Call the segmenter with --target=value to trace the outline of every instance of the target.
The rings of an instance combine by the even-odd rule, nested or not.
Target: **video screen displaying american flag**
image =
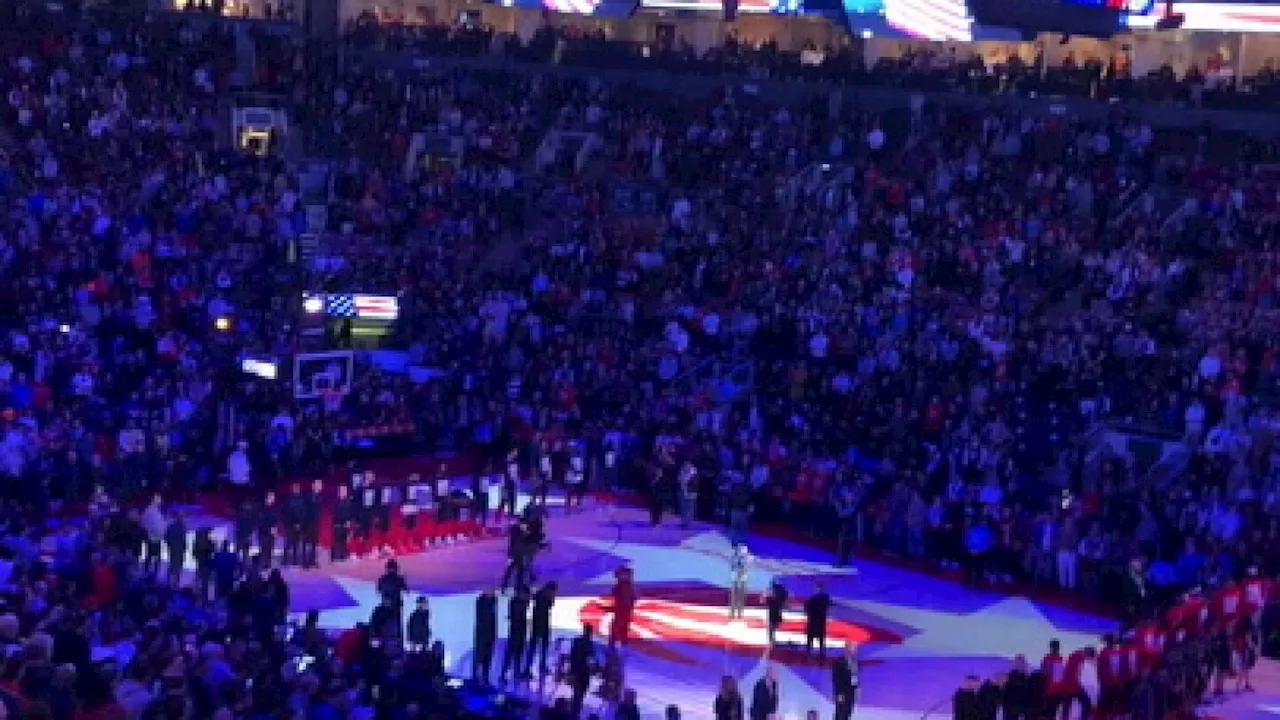
[[[598,0],[544,0],[543,4],[546,9],[561,13],[584,14],[593,14],[601,2]]]
[[[675,10],[722,13],[724,9],[723,0],[641,0],[641,7],[660,10]],[[800,4],[797,0],[739,0],[736,14],[782,14],[799,12]]]
[[[533,0],[529,4],[533,6],[540,6],[547,10],[560,13],[588,15],[617,18],[628,18],[635,12],[637,5],[637,0]],[[521,7],[525,5],[525,0],[509,0],[513,6]]]
[[[349,318],[367,320],[394,321],[399,315],[398,299],[394,296],[359,294],[326,294],[325,299],[325,314],[331,317]]]
[[[885,0],[884,7],[885,19],[889,25],[914,38],[942,42],[967,42],[972,40],[972,22],[968,12],[965,0]]]

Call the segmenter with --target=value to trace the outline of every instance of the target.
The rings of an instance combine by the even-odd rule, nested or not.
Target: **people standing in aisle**
[[[859,667],[857,655],[857,644],[851,641],[846,644],[843,652],[832,665],[832,684],[835,709],[834,720],[850,720],[856,705],[859,683]]]
[[[547,661],[551,640],[551,616],[558,589],[557,583],[552,581],[547,583],[534,594],[532,602],[532,617],[530,637],[524,668],[524,675],[532,678],[535,655],[539,657],[538,674],[545,677],[550,672]]]
[[[698,472],[694,464],[690,461],[685,461],[679,470],[678,487],[681,521],[681,526],[686,529],[690,527],[695,517],[698,493]]]
[[[246,501],[238,505],[235,512],[233,530],[235,549],[239,561],[242,566],[247,567],[252,555],[253,538],[257,530],[257,515],[260,507],[252,501]]]
[[[296,566],[300,564],[301,556],[303,528],[305,522],[306,504],[301,485],[295,482],[290,487],[289,496],[285,499],[283,508],[284,546],[282,561],[282,566]]]
[[[776,579],[770,586],[766,600],[767,618],[767,642],[769,647],[773,647],[776,643],[778,631],[783,621],[784,612],[788,602],[789,595],[784,585]]]
[[[188,530],[184,516],[179,512],[173,512],[165,532],[165,543],[168,556],[168,584],[173,587],[179,587],[181,583],[181,577],[188,552]]]
[[[472,680],[486,685],[490,684],[491,669],[497,633],[497,596],[493,590],[486,590],[479,594],[476,601],[473,650]]]
[[[748,590],[750,556],[745,545],[736,545],[731,558],[731,569],[730,608],[729,615],[731,619],[744,619]]]
[[[373,528],[375,517],[376,490],[371,487],[368,474],[359,472],[356,476],[358,483],[354,488],[354,529],[352,535],[355,555],[360,556],[372,555],[373,550]]]
[[[280,521],[280,511],[275,493],[272,491],[268,491],[257,514],[257,542],[259,550],[258,559],[259,569],[264,571],[272,567],[274,560],[274,552],[276,541],[276,528]]]
[[[530,598],[526,587],[517,586],[508,603],[508,633],[500,677],[501,682],[506,682],[509,672],[513,679],[525,679],[521,668],[528,643]]]
[[[804,605],[806,620],[806,654],[811,653],[816,645],[818,649],[820,659],[825,660],[826,654],[827,627],[831,604],[831,599],[822,584],[816,584],[815,593],[806,600]]]
[[[425,652],[430,645],[431,640],[430,617],[429,603],[427,597],[421,596],[417,599],[415,608],[410,614],[407,625],[407,638],[408,650],[412,653]]]
[[[321,523],[324,503],[324,481],[320,479],[315,479],[312,485],[311,492],[303,498],[303,511],[301,563],[304,567],[311,568],[318,567],[318,556]]]
[[[346,485],[339,485],[331,514],[332,526],[330,556],[332,562],[343,562],[350,558],[349,545],[354,512],[354,507]]]

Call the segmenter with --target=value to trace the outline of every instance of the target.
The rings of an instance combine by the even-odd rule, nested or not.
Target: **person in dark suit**
[[[311,492],[303,498],[302,507],[301,544],[300,561],[303,566],[310,568],[318,567],[318,555],[322,510],[324,502],[324,480],[316,479],[313,483]]]
[[[737,682],[732,675],[726,675],[721,678],[720,688],[715,699],[713,708],[715,720],[744,720],[744,702],[738,688]]]
[[[753,689],[750,711],[750,720],[775,720],[780,705],[779,688],[776,669],[770,664],[766,669],[763,677],[757,681]]]
[[[536,551],[536,544],[535,531],[528,518],[522,518],[511,528],[508,545],[508,564],[504,572],[501,583],[504,592],[513,582],[517,589],[528,587],[531,577],[531,572],[530,568],[533,556]]]
[[[168,582],[173,587],[179,587],[182,573],[188,551],[188,531],[185,519],[181,512],[174,512],[165,530],[164,538],[169,560],[168,569]]]
[[[806,654],[811,653],[816,645],[819,651],[820,660],[825,660],[826,654],[827,624],[832,600],[821,583],[815,587],[816,592],[806,600],[804,608],[806,617]]]
[[[351,525],[354,519],[354,506],[346,485],[339,485],[337,489],[337,496],[334,502],[331,517],[333,525],[331,543],[331,562],[341,562],[349,559],[349,544],[351,532]]]
[[[1014,666],[1006,676],[1002,698],[1003,716],[1006,720],[1026,720],[1030,715],[1035,695],[1035,689],[1025,656],[1017,655],[1014,661]]]
[[[1147,616],[1152,603],[1146,577],[1146,571],[1141,560],[1136,559],[1131,561],[1128,569],[1123,578],[1121,590],[1121,599],[1122,619],[1126,627],[1131,627]]]
[[[952,698],[953,714],[954,720],[980,720],[982,713],[982,700],[980,696],[981,683],[978,677],[974,675],[966,677],[963,684],[955,693]]]
[[[785,586],[776,579],[770,586],[766,600],[767,616],[767,642],[770,647],[775,645],[777,632],[783,622],[783,614],[788,602],[789,596]]]
[[[438,468],[436,476],[431,485],[433,502],[436,509],[436,521],[442,523],[452,520],[451,477],[449,473],[447,464],[441,464]]]
[[[430,613],[428,600],[425,596],[421,596],[417,600],[415,609],[410,613],[407,626],[407,639],[410,652],[424,652],[430,644],[431,635],[430,624]]]
[[[238,506],[235,514],[233,531],[235,548],[240,564],[247,567],[250,559],[254,536],[257,531],[257,520],[258,508],[255,502],[245,502]]]
[[[479,522],[482,527],[488,525],[489,511],[489,489],[490,481],[488,472],[478,472],[471,478],[471,518]]]
[[[571,710],[574,718],[580,716],[595,664],[595,648],[592,636],[592,629],[590,625],[584,624],[582,634],[573,640],[570,648],[568,668],[569,682],[572,691],[571,704]]]
[[[859,669],[856,643],[848,642],[845,646],[845,650],[832,665],[832,685],[835,709],[834,716],[835,720],[850,720],[856,705],[859,683]]]
[[[196,588],[200,598],[205,601],[209,599],[212,582],[212,561],[217,552],[217,547],[212,536],[212,529],[206,526],[198,529],[195,534],[192,549],[192,553],[196,566]]]
[[[490,684],[490,674],[497,634],[497,600],[495,592],[491,590],[486,590],[477,597],[473,650],[472,680],[486,685]]]
[[[301,564],[303,527],[305,522],[306,504],[300,483],[292,483],[288,497],[285,500],[282,514],[284,529],[284,549],[282,561],[283,566],[296,566]]]
[[[548,674],[547,657],[551,639],[551,615],[557,592],[557,584],[553,581],[547,583],[534,594],[532,606],[532,620],[530,638],[524,668],[524,676],[532,677],[535,655],[539,656],[539,673],[544,676]]]
[[[274,552],[276,540],[276,527],[280,521],[280,509],[274,492],[268,491],[257,514],[257,535],[259,551],[259,567],[264,570],[270,568],[274,561]]]
[[[667,495],[669,491],[669,476],[674,465],[674,460],[669,449],[662,445],[657,451],[650,473],[649,498],[649,511],[651,524],[656,527],[661,524],[665,508]]]
[[[505,683],[509,672],[523,680],[524,673],[520,671],[528,639],[530,598],[526,587],[517,585],[508,605],[508,634],[500,678]]]

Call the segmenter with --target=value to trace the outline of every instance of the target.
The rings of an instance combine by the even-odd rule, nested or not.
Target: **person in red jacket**
[[[97,609],[111,606],[119,597],[119,580],[115,570],[101,555],[96,555],[93,560],[91,572],[91,593],[86,604],[92,609]]]
[[[1164,631],[1159,623],[1153,620],[1148,620],[1137,625],[1134,631],[1135,641],[1138,646],[1139,660],[1138,670],[1152,671],[1158,664],[1164,648]]]
[[[619,644],[626,646],[629,640],[629,630],[635,605],[637,599],[633,581],[633,570],[628,567],[621,567],[615,573],[616,581],[611,593],[613,606],[613,617],[610,627],[609,647],[614,647]]]
[[[1096,663],[1096,652],[1092,647],[1075,650],[1068,656],[1066,664],[1066,680],[1065,685],[1067,694],[1062,709],[1062,720],[1068,720],[1073,702],[1080,705],[1079,717],[1083,720],[1088,720],[1097,704],[1098,696],[1098,677]]]
[[[1246,578],[1243,583],[1243,613],[1252,616],[1256,628],[1260,619],[1261,613],[1267,602],[1267,592],[1269,583],[1260,577],[1256,567],[1250,567],[1247,571]]]
[[[1178,598],[1176,602],[1166,609],[1164,616],[1164,628],[1169,639],[1174,642],[1180,642],[1185,639],[1186,631],[1186,620],[1188,611],[1187,602],[1189,596],[1185,594]]]
[[[1044,694],[1046,701],[1046,707],[1051,717],[1057,718],[1060,710],[1065,720],[1070,704],[1072,696],[1067,665],[1061,653],[1060,641],[1056,639],[1050,641],[1048,653],[1042,658],[1040,669],[1044,684]]]
[[[1214,592],[1210,606],[1210,621],[1214,631],[1224,631],[1230,633],[1239,618],[1243,605],[1243,587],[1235,582],[1228,582]]]
[[[1183,632],[1182,639],[1195,639],[1203,636],[1209,630],[1210,604],[1203,592],[1197,587],[1184,600]]]
[[[1235,624],[1232,635],[1233,661],[1236,681],[1236,691],[1253,691],[1251,683],[1251,671],[1257,661],[1260,637],[1251,615],[1243,615]]]

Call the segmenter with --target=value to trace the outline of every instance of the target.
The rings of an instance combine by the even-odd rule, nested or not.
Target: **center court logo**
[[[742,656],[759,656],[768,648],[765,611],[759,598],[753,597],[744,618],[729,620],[727,608],[727,593],[723,590],[703,588],[647,588],[635,606],[630,631],[632,648],[647,655],[679,663],[694,664],[700,662],[689,654],[699,648],[719,650]],[[802,612],[796,609],[787,611],[777,635],[777,646],[769,653],[774,660],[785,663],[802,663],[811,658],[805,654],[805,620]],[[894,643],[902,641],[899,636],[878,628],[864,626],[836,618],[829,618],[827,625],[827,648],[832,655],[849,643]],[[589,625],[602,636],[607,636],[613,617],[610,597],[585,598],[578,610],[578,622]]]

